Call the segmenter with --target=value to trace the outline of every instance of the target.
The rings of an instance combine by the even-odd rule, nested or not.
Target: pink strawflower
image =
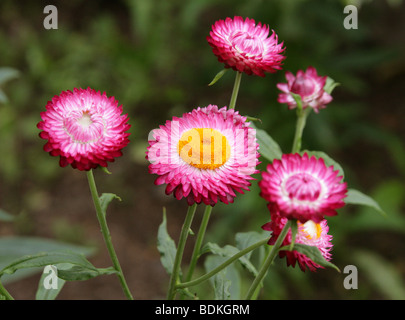
[[[189,205],[202,202],[214,206],[219,200],[226,204],[234,201],[235,191],[243,193],[243,190],[249,190],[251,175],[258,172],[256,168],[259,155],[254,128],[249,127],[249,122],[235,110],[224,107],[220,109],[214,105],[208,105],[207,107],[195,109],[179,118],[175,117],[151,132],[146,158],[151,162],[149,169],[150,173],[159,175],[155,181],[156,185],[166,184],[166,194],[172,194],[178,199],[186,198]]]
[[[280,83],[276,86],[284,93],[279,93],[278,102],[287,104],[289,109],[293,109],[297,107],[297,103],[291,93],[300,95],[303,109],[309,107],[313,108],[316,113],[321,109],[325,108],[327,104],[332,101],[332,96],[323,90],[328,76],[318,76],[316,69],[311,66],[304,72],[300,69],[295,77],[291,72],[287,71],[285,75],[288,83]]]
[[[72,91],[64,91],[47,103],[45,112],[41,112],[41,120],[37,126],[41,131],[39,135],[43,139],[48,140],[43,149],[51,155],[60,157],[60,166],[64,167],[70,164],[74,168],[81,170],[89,170],[98,166],[107,167],[107,163],[122,155],[121,150],[129,143],[127,130],[131,127],[127,122],[129,116],[121,115],[123,106],[119,106],[114,97],[107,97],[105,93],[101,93],[89,88],[85,90],[76,88]]]
[[[286,48],[282,48],[283,43],[278,44],[278,38],[274,31],[269,37],[269,27],[260,23],[256,25],[254,19],[246,18],[244,21],[242,17],[237,16],[232,19],[228,17],[224,20],[219,20],[212,26],[212,30],[207,38],[208,42],[213,47],[213,52],[217,57],[220,62],[224,63],[226,68],[231,68],[237,71],[244,72],[249,75],[253,74],[264,77],[266,72],[273,73],[281,69],[282,61],[286,58],[281,54]]]
[[[326,220],[321,220],[319,223],[309,220],[304,223],[297,221],[298,229],[295,240],[296,243],[317,247],[320,251],[325,260],[330,261],[331,259],[331,255],[330,251],[333,246],[331,242],[332,236],[328,234],[329,228]],[[314,262],[307,256],[294,250],[290,251],[283,250],[278,253],[280,258],[286,257],[287,262],[287,266],[295,267],[297,261],[301,270],[305,271],[307,267],[312,272],[319,268],[323,268],[322,266]],[[271,214],[271,221],[262,226],[263,229],[272,232],[271,237],[268,243],[270,245],[274,245],[284,226],[287,223],[288,219],[281,216],[276,212]],[[292,238],[291,229],[288,233],[281,246],[285,246],[291,244]]]
[[[337,214],[336,209],[343,207],[345,203],[343,200],[346,197],[347,187],[346,183],[341,182],[342,178],[339,174],[339,170],[334,170],[333,166],[327,167],[322,158],[317,159],[315,156],[309,157],[307,153],[302,156],[297,153],[295,154],[284,154],[281,160],[277,159],[267,166],[267,171],[262,173],[262,179],[259,183],[261,190],[260,195],[269,202],[269,206],[270,210],[279,211],[281,216],[291,219],[296,219],[304,223],[309,220],[319,222],[324,219],[324,216],[333,216]]]

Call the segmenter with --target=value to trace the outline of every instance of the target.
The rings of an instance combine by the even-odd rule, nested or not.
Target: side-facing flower
[[[318,159],[314,156],[309,157],[307,153],[301,155],[297,153],[295,154],[284,154],[281,159],[275,159],[272,163],[267,166],[267,170],[262,173],[262,179],[259,183],[261,190],[260,194],[264,199],[268,201],[270,210],[280,212],[281,216],[291,219],[296,219],[304,223],[310,219],[317,223],[324,219],[324,216],[333,216],[337,214],[336,209],[343,207],[347,191],[347,184],[342,182],[342,176],[339,176],[339,171],[332,166],[327,167],[323,159]]]
[[[249,75],[253,74],[264,77],[266,72],[273,73],[281,69],[282,61],[286,58],[282,54],[285,49],[282,43],[278,44],[278,38],[274,30],[269,37],[269,27],[260,23],[256,24],[254,20],[247,18],[244,20],[241,16],[237,16],[232,19],[228,17],[224,20],[219,20],[213,25],[207,40],[213,49],[213,52],[217,57],[220,62],[224,63],[226,68],[231,68],[237,71],[244,72]]]
[[[220,109],[214,105],[208,105],[207,107],[195,109],[179,118],[175,117],[151,132],[146,157],[150,162],[149,169],[150,173],[159,175],[155,181],[156,185],[166,184],[166,194],[172,194],[178,199],[186,198],[189,205],[202,202],[213,206],[219,201],[226,203],[233,202],[236,195],[235,191],[243,193],[243,190],[249,190],[251,175],[258,172],[256,168],[259,155],[255,132],[246,121],[246,117],[239,115],[237,111],[224,107]]]
[[[97,92],[93,89],[76,89],[64,91],[46,104],[46,111],[40,113],[42,119],[37,126],[41,131],[39,136],[47,141],[43,149],[51,155],[60,157],[60,166],[64,167],[69,165],[80,170],[89,170],[100,166],[105,167],[117,157],[122,155],[122,150],[129,142],[127,130],[129,130],[128,115],[122,115],[122,106],[118,106],[118,101],[113,97],[109,97],[104,93]]]
[[[297,103],[292,94],[296,94],[301,97],[302,107],[304,109],[308,107],[312,108],[317,114],[321,108],[322,109],[326,107],[326,105],[332,101],[332,96],[323,90],[328,76],[318,76],[317,71],[314,67],[310,66],[306,71],[299,70],[295,77],[291,72],[287,71],[285,75],[288,83],[280,83],[276,86],[284,93],[280,93],[278,97],[278,102],[287,104],[289,109],[293,109],[297,107]]]
[[[329,228],[326,220],[325,219],[317,223],[311,220],[304,223],[297,221],[298,227],[295,242],[296,243],[317,247],[326,261],[331,261],[331,254],[330,252],[333,246],[331,242],[332,236],[328,234]],[[294,250],[292,251],[281,250],[279,253],[280,258],[286,257],[287,262],[287,266],[295,267],[297,261],[301,270],[305,271],[307,267],[312,272],[319,268],[323,268],[322,266],[316,263],[304,254]],[[271,237],[268,244],[273,245],[276,241],[288,219],[279,215],[276,211],[275,213],[271,213],[271,221],[262,226],[262,229],[271,232]],[[281,245],[284,246],[291,244],[292,238],[291,229]]]

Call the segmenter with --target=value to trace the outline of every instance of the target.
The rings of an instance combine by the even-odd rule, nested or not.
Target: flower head
[[[328,234],[329,228],[325,219],[317,223],[311,220],[304,223],[297,221],[298,227],[295,242],[296,243],[317,247],[326,261],[331,261],[331,255],[330,251],[333,246],[331,242],[332,236]],[[313,272],[318,268],[324,268],[305,255],[294,250],[292,251],[287,251],[283,250],[278,253],[280,258],[286,257],[287,261],[287,266],[295,267],[297,261],[302,272],[307,268]],[[262,226],[262,229],[273,232],[268,243],[273,246],[288,219],[279,215],[277,212],[271,214],[271,221]],[[291,230],[290,230],[287,235],[282,244],[284,246],[291,244],[292,239]]]
[[[278,102],[287,104],[289,109],[297,108],[297,104],[292,94],[298,94],[301,98],[303,110],[308,107],[312,107],[317,114],[321,108],[322,110],[325,106],[332,101],[332,96],[323,90],[328,76],[318,76],[316,69],[311,66],[304,72],[300,69],[295,77],[291,72],[287,71],[285,75],[288,83],[280,83],[276,86],[284,93],[279,93]]]
[[[207,39],[219,61],[225,64],[225,67],[249,74],[253,74],[264,77],[266,72],[273,73],[281,69],[281,64],[285,57],[281,54],[286,48],[282,48],[283,43],[278,44],[278,38],[274,31],[269,37],[269,27],[260,23],[256,25],[254,20],[247,18],[244,21],[242,17],[236,16],[234,19],[228,18],[216,21]]]
[[[269,202],[269,206],[270,210],[279,211],[281,216],[291,219],[296,219],[305,223],[307,220],[312,220],[318,223],[326,216],[332,216],[337,214],[336,209],[343,207],[347,189],[346,183],[341,182],[342,178],[339,174],[339,170],[334,170],[333,166],[327,167],[322,158],[309,157],[307,153],[302,156],[297,153],[295,154],[284,154],[281,159],[277,159],[267,166],[267,171],[263,172],[262,179],[259,183],[261,190],[260,195]]]
[[[107,97],[105,93],[101,94],[92,89],[76,89],[72,91],[64,91],[47,103],[45,112],[41,112],[41,120],[37,126],[41,131],[39,135],[43,139],[48,140],[43,149],[51,155],[60,157],[60,166],[64,167],[70,164],[74,168],[81,170],[89,170],[98,166],[107,167],[107,163],[122,155],[121,150],[129,143],[127,130],[131,127],[127,122],[129,116],[121,115],[123,106],[119,106],[114,97]]]
[[[235,195],[235,191],[243,193],[243,190],[249,190],[251,175],[257,173],[256,166],[258,162],[259,153],[254,129],[250,127],[245,117],[239,115],[237,111],[224,107],[220,109],[213,104],[203,108],[197,108],[179,118],[175,117],[170,121],[151,132],[146,158],[150,161],[149,172],[160,176],[154,181],[156,185],[166,184],[166,194],[173,194],[177,199],[186,198],[189,205],[202,202],[213,206],[219,201],[226,203],[233,202]]]

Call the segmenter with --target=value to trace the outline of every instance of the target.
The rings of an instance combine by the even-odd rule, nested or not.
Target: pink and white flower
[[[80,170],[89,170],[98,166],[107,167],[107,163],[122,155],[122,150],[129,142],[127,131],[130,127],[127,115],[121,115],[123,106],[119,106],[114,97],[107,97],[105,93],[101,94],[90,88],[86,89],[76,89],[64,91],[47,103],[45,112],[41,112],[41,120],[37,126],[41,131],[39,136],[47,141],[43,149],[51,155],[60,157],[60,166],[64,167],[69,165]]]
[[[327,167],[323,159],[318,159],[314,156],[309,157],[307,153],[302,156],[298,153],[294,154],[284,154],[281,159],[277,159],[267,166],[267,170],[262,173],[262,179],[259,183],[261,190],[260,194],[269,204],[270,211],[278,211],[280,215],[289,219],[296,219],[304,223],[310,219],[317,223],[324,219],[324,216],[333,216],[337,214],[336,209],[343,207],[347,191],[347,187],[346,183],[342,183],[342,176],[339,176],[339,171],[332,166]]]
[[[219,20],[215,22],[207,39],[219,61],[225,64],[225,68],[231,68],[237,71],[244,72],[249,75],[253,74],[264,77],[266,72],[273,73],[281,69],[282,61],[286,58],[282,54],[285,49],[282,43],[278,44],[278,38],[274,30],[269,37],[269,26],[260,24],[260,22],[256,25],[254,19],[247,18],[244,20],[241,16],[237,16],[232,19],[228,17],[224,20]]]
[[[311,66],[305,71],[299,70],[295,77],[291,72],[287,71],[285,75],[288,83],[280,83],[276,85],[283,93],[279,93],[278,102],[281,103],[286,103],[289,109],[293,109],[297,107],[297,103],[292,94],[298,94],[301,98],[303,110],[308,107],[312,108],[317,114],[320,109],[326,108],[326,105],[332,101],[332,96],[328,93],[324,91],[325,83],[326,85],[327,76],[318,76],[316,69]]]
[[[215,105],[208,105],[207,107],[195,109],[179,118],[175,117],[151,132],[146,157],[150,162],[149,169],[150,173],[159,175],[155,181],[156,185],[166,184],[166,194],[172,194],[178,199],[186,198],[189,205],[202,202],[213,206],[219,201],[226,203],[233,202],[236,195],[235,191],[243,193],[243,190],[249,190],[251,175],[258,172],[256,168],[259,156],[257,143],[254,129],[249,126],[249,122],[235,110],[224,107],[220,109]]]
[[[332,240],[332,236],[328,234],[329,228],[326,220],[324,219],[317,223],[311,220],[304,223],[297,221],[298,227],[295,242],[296,243],[317,247],[326,261],[330,261],[332,256],[330,252],[333,246],[331,242]],[[287,262],[287,266],[295,267],[297,261],[301,270],[305,271],[307,267],[312,272],[319,268],[323,268],[322,266],[316,263],[304,254],[301,253],[294,250],[292,251],[281,250],[279,253],[280,258],[286,257]],[[277,212],[271,214],[271,221],[262,226],[262,229],[272,232],[271,237],[267,244],[274,245],[288,219],[281,216]],[[288,233],[281,246],[286,246],[291,244],[292,238],[291,229]]]

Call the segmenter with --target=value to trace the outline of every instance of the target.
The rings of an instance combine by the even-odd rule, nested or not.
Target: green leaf
[[[36,294],[36,300],[54,300],[62,289],[66,281],[81,281],[86,280],[102,275],[108,275],[118,273],[114,268],[96,268],[92,267],[91,269],[76,265],[73,265],[69,263],[59,263],[61,264],[51,265],[45,266],[41,277],[39,282],[38,287]],[[57,283],[56,283],[55,287],[48,288],[45,286],[46,278],[51,275],[52,272],[56,278]],[[53,270],[47,270],[47,267],[51,267]]]
[[[331,94],[332,92],[335,88],[336,87],[340,85],[340,83],[335,82],[332,78],[328,77],[327,78],[324,88],[323,88],[326,93]]]
[[[228,68],[224,68],[224,69],[217,73],[213,80],[207,85],[210,86],[214,85],[217,81],[221,79],[224,74],[229,70]]]
[[[359,268],[359,273],[361,272],[362,276],[369,278],[370,282],[382,293],[386,296],[387,299],[396,300],[405,300],[405,284],[399,268],[392,263],[376,253],[363,250],[357,250],[351,255],[355,261],[355,265]]]
[[[344,179],[344,171],[341,165],[324,152],[320,151],[313,151],[305,150],[299,153],[302,154],[307,153],[309,157],[314,156],[318,159],[321,158],[324,160],[326,166],[333,166],[335,170],[337,170],[339,171],[339,175],[343,177]]]
[[[86,280],[102,275],[108,275],[115,274],[118,272],[113,268],[90,268],[77,265],[73,265],[70,269],[64,270],[63,269],[58,271],[58,277],[66,281],[81,281]]]
[[[157,241],[157,248],[160,254],[161,263],[169,275],[171,275],[173,268],[175,258],[177,249],[174,241],[168,233],[167,228],[166,214],[166,210],[164,207],[163,212],[163,220],[158,230]]]
[[[0,69],[0,85],[8,81],[16,78],[19,76],[19,72],[15,69],[7,67],[3,67],[1,68]]]
[[[370,207],[374,209],[381,214],[385,216],[386,216],[386,213],[384,212],[376,201],[370,197],[359,191],[354,189],[348,189],[347,197],[344,200],[346,204],[350,204],[361,205]]]
[[[77,245],[45,238],[33,237],[12,236],[10,237],[4,237],[0,238],[0,270],[23,256],[30,255],[34,255],[40,252],[63,252],[67,251],[85,255],[88,256],[95,252],[95,248]],[[2,277],[2,283],[4,284],[19,280],[25,277],[41,271],[36,268],[25,268],[27,269],[22,269],[13,274],[4,274]]]
[[[121,201],[121,198],[118,196],[112,193],[104,193],[99,197],[102,211],[105,217],[106,215],[106,214],[108,206],[113,199],[119,199],[117,200]]]
[[[240,276],[233,263],[210,278],[210,281],[213,286],[214,290],[214,300],[233,300],[240,299],[240,293],[241,289],[240,280]],[[228,258],[216,255],[211,255],[205,259],[204,265],[207,272],[209,272],[224,262]]]
[[[290,92],[290,93],[294,99],[297,105],[297,108],[299,112],[302,110],[302,99],[300,95],[292,92]]]
[[[209,251],[214,254],[227,258],[231,257],[236,254],[240,252],[240,250],[239,249],[235,247],[230,245],[226,245],[226,246],[221,248],[215,243],[208,242],[203,248],[201,252],[205,252]],[[246,256],[243,256],[238,259],[241,264],[255,276],[256,276],[258,272],[257,271],[255,267],[249,260]]]
[[[37,300],[55,300],[58,295],[62,289],[66,281],[57,277],[56,282],[57,280],[56,287],[57,288],[46,288],[44,284],[46,280],[46,278],[50,275],[51,271],[46,272],[46,268],[44,268],[40,279],[38,285],[38,287],[35,298]],[[57,269],[53,269],[57,274],[57,270],[62,268],[66,266],[70,266],[70,264],[58,264],[60,265],[52,266],[53,267]]]
[[[242,250],[264,239],[269,238],[269,232],[267,231],[260,233],[256,231],[250,231],[248,232],[241,232],[236,234],[235,237],[236,247],[240,250]],[[245,256],[249,260],[252,253],[252,252],[248,252]],[[258,248],[262,250],[262,247]]]
[[[10,222],[14,220],[15,218],[14,216],[8,213],[1,209],[0,210],[0,221],[6,222]]]
[[[314,262],[324,267],[331,267],[340,272],[340,270],[337,266],[330,262],[325,259],[320,251],[317,247],[313,246],[304,245],[304,244],[295,243],[293,249],[293,250],[303,254],[309,258]],[[285,250],[286,251],[293,251],[291,250],[290,249],[290,245],[286,245],[288,246],[284,246],[279,249],[281,251]]]
[[[68,263],[85,268],[92,270],[97,270],[84,256],[84,255],[71,252],[44,252],[33,255],[27,255],[17,259],[2,269],[0,271],[0,277],[5,274],[12,274],[18,270],[22,269],[44,267],[48,265],[55,265],[61,263]]]
[[[259,151],[261,155],[269,161],[271,162],[275,159],[279,159],[281,158],[283,153],[280,147],[276,141],[264,130],[263,129],[259,129],[251,123],[250,126],[256,130],[256,136],[259,146]]]
[[[292,251],[295,243],[296,236],[298,232],[298,225],[297,221],[292,220],[290,225],[291,231],[291,238],[290,251]]]

